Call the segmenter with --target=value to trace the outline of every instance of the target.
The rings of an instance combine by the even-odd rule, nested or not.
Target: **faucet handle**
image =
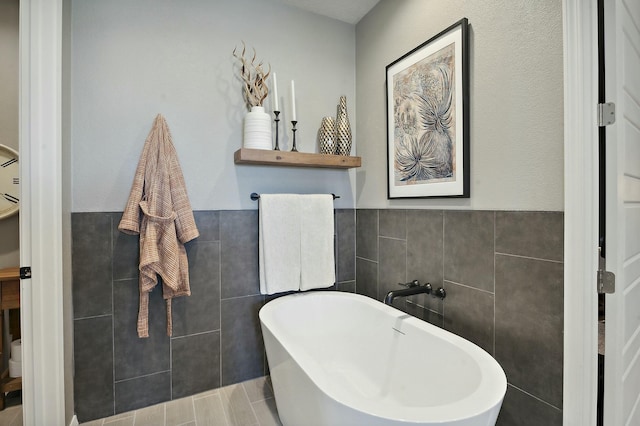
[[[410,288],[418,286],[420,286],[420,282],[416,279],[413,280],[407,283],[398,283],[398,285],[401,285]]]
[[[444,299],[446,296],[446,292],[444,288],[440,287],[434,292],[434,296],[440,298],[440,299]]]

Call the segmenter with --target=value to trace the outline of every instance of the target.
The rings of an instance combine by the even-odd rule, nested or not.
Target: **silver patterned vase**
[[[318,140],[320,152],[322,154],[334,154],[336,149],[336,125],[335,121],[333,117],[323,117],[320,127],[318,131]]]
[[[338,108],[336,122],[336,148],[335,153],[338,155],[349,156],[351,151],[352,141],[352,135],[346,105],[346,96],[341,96]]]

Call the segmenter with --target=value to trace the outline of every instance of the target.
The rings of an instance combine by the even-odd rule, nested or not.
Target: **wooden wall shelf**
[[[235,164],[245,164],[300,167],[327,168],[345,169],[361,167],[361,157],[323,154],[271,150],[249,149],[241,148],[234,153],[234,160]]]

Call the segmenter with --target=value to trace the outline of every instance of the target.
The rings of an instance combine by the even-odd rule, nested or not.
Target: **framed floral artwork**
[[[441,197],[469,197],[469,83],[468,20],[464,18],[390,64],[386,68],[387,134],[388,156],[388,198]]]

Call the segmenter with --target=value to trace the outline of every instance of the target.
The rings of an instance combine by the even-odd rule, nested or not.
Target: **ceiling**
[[[280,0],[283,2],[292,6],[335,19],[352,24],[355,24],[373,8],[380,0]]]

